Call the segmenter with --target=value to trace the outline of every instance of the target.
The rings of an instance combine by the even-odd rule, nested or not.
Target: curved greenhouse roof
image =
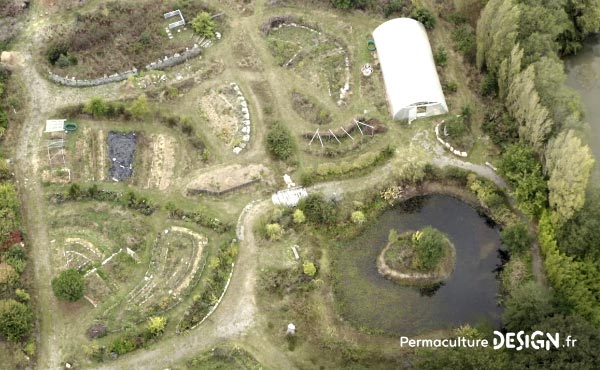
[[[389,105],[393,119],[401,120],[406,118],[411,122],[414,118],[443,114],[448,112],[447,106],[437,72],[426,30],[420,22],[409,18],[396,18],[383,23],[373,31],[373,35],[384,79]]]

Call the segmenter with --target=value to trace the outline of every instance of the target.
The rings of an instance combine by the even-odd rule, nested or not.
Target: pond
[[[338,280],[335,291],[340,314],[356,327],[397,336],[411,336],[441,329],[448,329],[464,324],[488,323],[498,327],[502,310],[497,304],[499,285],[496,270],[501,264],[498,252],[500,241],[498,228],[466,203],[447,195],[429,195],[412,199],[400,206],[385,212],[360,236],[344,245],[334,249],[335,273]],[[386,244],[390,229],[396,229],[399,233],[420,229],[427,226],[433,226],[447,235],[456,248],[456,267],[452,275],[439,289],[426,291],[393,283],[379,274],[376,265],[376,258]]]
[[[585,135],[596,159],[600,157],[600,104],[598,104],[600,97],[600,34],[591,37],[585,44],[583,50],[576,55],[568,58],[565,62],[567,77],[568,75],[567,84],[581,95],[585,110],[585,118],[589,125],[589,135]],[[591,183],[598,185],[600,184],[600,161],[597,160],[592,176]]]

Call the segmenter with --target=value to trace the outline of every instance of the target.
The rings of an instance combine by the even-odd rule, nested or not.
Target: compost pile
[[[124,133],[111,131],[108,135],[109,157],[112,164],[109,170],[109,176],[113,179],[119,181],[126,180],[132,176],[133,172],[133,164],[135,148],[137,140],[136,132]]]

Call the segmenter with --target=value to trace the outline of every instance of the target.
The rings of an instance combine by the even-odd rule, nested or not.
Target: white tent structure
[[[383,75],[389,105],[393,119],[400,120],[408,119],[409,122],[419,117],[423,117],[443,114],[449,112],[447,106],[437,72],[426,30],[420,22],[409,18],[397,18],[385,22],[372,31]]]

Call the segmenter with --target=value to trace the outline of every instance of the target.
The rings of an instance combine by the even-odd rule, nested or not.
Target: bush
[[[434,60],[436,65],[440,67],[445,67],[447,64],[447,53],[444,47],[442,46],[441,46],[436,49],[434,56]]]
[[[283,234],[283,230],[281,226],[277,223],[272,223],[274,224],[267,224],[266,227],[266,234],[269,240],[280,240]]]
[[[293,214],[293,222],[296,224],[301,224],[305,222],[306,218],[302,210],[298,209],[296,209]]]
[[[82,298],[84,294],[84,289],[85,289],[83,276],[75,269],[67,269],[54,278],[51,283],[55,296],[61,300],[76,301]]]
[[[429,270],[435,268],[444,255],[444,245],[447,243],[443,234],[439,231],[431,227],[427,227],[419,231],[418,231],[413,234],[413,245],[415,252],[412,262],[412,267],[421,270]]]
[[[337,218],[337,207],[333,202],[325,200],[321,194],[310,194],[309,196],[301,200],[298,205],[298,208],[303,211],[308,221],[315,224],[328,225],[336,224]]]
[[[454,81],[448,81],[442,84],[443,91],[447,94],[451,94],[456,92],[458,87],[456,82]]]
[[[351,219],[353,223],[358,224],[363,224],[366,220],[364,213],[361,211],[353,211],[351,215]]]
[[[287,128],[280,123],[276,123],[270,130],[267,136],[267,148],[270,153],[277,159],[282,160],[286,160],[293,156],[295,151],[295,144],[291,135]]]
[[[91,115],[95,118],[100,118],[106,116],[109,109],[109,104],[99,97],[95,97],[84,104],[83,112]]]
[[[314,263],[307,261],[303,263],[303,271],[305,275],[312,277],[314,277],[317,271],[316,267],[315,267]]]
[[[63,56],[67,56],[69,49],[67,44],[61,41],[59,42],[55,42],[50,44],[46,51],[46,59],[51,65],[55,65],[59,60]]]
[[[164,332],[166,325],[166,318],[158,316],[153,316],[148,319],[147,325],[147,329],[150,334],[154,336],[160,336]]]
[[[506,302],[503,317],[504,324],[508,330],[515,331],[531,329],[537,324],[542,322],[552,314],[553,310],[551,302],[552,296],[549,290],[540,284],[533,281],[529,281],[518,288],[511,295]]]
[[[436,24],[436,19],[432,12],[425,8],[416,8],[411,12],[410,17],[422,23],[426,29],[433,29]]]
[[[526,224],[522,223],[517,224],[513,225],[506,228],[501,232],[501,238],[503,245],[510,253],[519,254],[526,252],[530,247],[533,241],[533,237],[530,235]]]
[[[28,306],[11,299],[6,300],[0,300],[0,334],[4,336],[13,342],[18,341],[30,333],[33,328],[33,315]]]
[[[207,12],[201,12],[191,21],[191,26],[195,33],[203,37],[210,39],[215,39],[216,25],[211,15]]]
[[[475,30],[470,25],[466,24],[458,25],[452,33],[452,38],[459,52],[461,52],[469,62],[474,63],[476,58],[476,41]]]

